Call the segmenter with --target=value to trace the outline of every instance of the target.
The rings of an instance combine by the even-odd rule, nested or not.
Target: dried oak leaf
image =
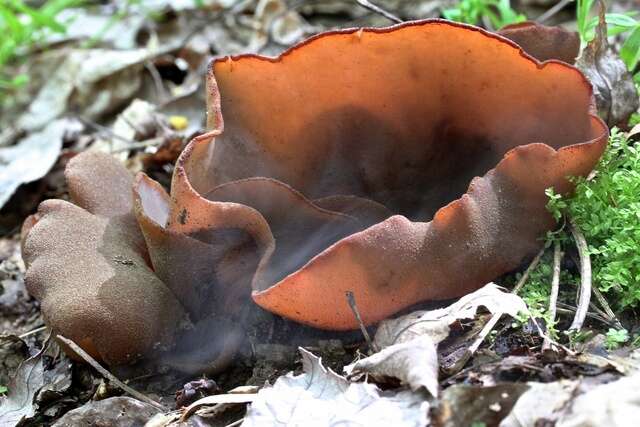
[[[592,112],[592,87],[577,69],[557,61],[539,63],[507,39],[470,26],[431,19],[387,28],[327,32],[305,41],[276,58],[245,55],[213,61],[208,74],[208,117],[212,131],[191,141],[177,161],[170,194],[143,173],[133,181],[110,157],[80,154],[67,170],[73,202],[47,201],[25,225],[24,254],[28,264],[27,287],[41,302],[47,321],[56,330],[109,361],[121,363],[137,353],[149,353],[155,343],[172,334],[183,307],[193,322],[208,321],[212,315],[226,323],[207,329],[229,338],[250,296],[265,309],[315,327],[340,330],[358,327],[344,293],[352,290],[365,323],[373,323],[421,300],[452,298],[466,294],[515,267],[539,249],[539,239],[555,222],[546,210],[545,189],[553,185],[559,193],[573,190],[567,176],[588,174],[606,147],[607,127]]]

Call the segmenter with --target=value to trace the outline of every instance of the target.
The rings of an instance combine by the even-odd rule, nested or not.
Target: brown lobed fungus
[[[513,269],[540,249],[540,237],[555,224],[546,210],[545,189],[552,186],[563,193],[573,190],[567,176],[588,175],[607,145],[607,127],[593,112],[591,85],[577,69],[560,61],[537,62],[511,41],[478,28],[433,19],[386,28],[337,31],[319,34],[273,59],[249,54],[212,61],[208,76],[208,115],[211,132],[192,140],[177,162],[170,194],[143,173],[135,177],[131,202],[131,178],[108,157],[82,153],[67,169],[71,195],[78,207],[62,201],[47,201],[25,225],[24,255],[28,264],[27,287],[41,302],[48,324],[110,362],[126,362],[130,353],[147,352],[166,334],[174,331],[183,307],[193,322],[213,316],[237,322],[250,296],[264,309],[317,328],[344,330],[358,327],[345,294],[352,291],[363,321],[369,325],[417,302],[458,297]]]

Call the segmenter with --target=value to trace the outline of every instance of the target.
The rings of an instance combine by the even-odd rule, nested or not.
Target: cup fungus
[[[82,153],[66,170],[75,206],[63,201],[45,201],[25,226],[24,256],[28,264],[27,287],[40,300],[48,324],[113,363],[127,361],[127,354],[149,352],[153,343],[174,329],[183,307],[193,322],[211,315],[233,319],[250,298],[267,310],[319,329],[346,330],[358,327],[344,293],[352,291],[364,322],[369,325],[420,301],[456,298],[513,269],[540,249],[540,237],[555,224],[546,208],[545,189],[552,186],[563,193],[573,190],[568,176],[587,175],[606,147],[607,127],[593,112],[591,85],[576,68],[558,61],[537,62],[511,41],[478,28],[433,19],[386,28],[333,31],[309,39],[274,59],[249,54],[212,61],[208,75],[208,115],[211,132],[192,140],[177,162],[170,195],[143,173],[135,178],[131,202],[131,178],[109,157]]]

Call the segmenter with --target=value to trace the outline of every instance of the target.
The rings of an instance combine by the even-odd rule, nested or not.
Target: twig
[[[146,61],[144,64],[145,69],[148,71],[152,78],[157,94],[162,102],[168,98],[166,90],[162,81],[162,78],[156,66],[150,61]]]
[[[523,273],[521,278],[513,288],[512,293],[517,295],[520,290],[525,283],[533,269],[535,269],[539,263],[544,253],[545,249],[543,248],[533,259],[530,264],[527,268]]]
[[[458,372],[475,353],[496,325],[504,313],[503,312],[499,312],[492,315],[490,319],[485,324],[475,340],[465,351],[461,358],[447,371],[450,375]],[[544,253],[544,247],[533,259],[512,291],[513,294],[517,294],[524,284],[532,271],[538,264]],[[542,332],[539,328],[540,334]]]
[[[66,345],[85,361],[111,382],[115,384],[130,395],[155,407],[164,411],[168,410],[162,404],[135,390],[121,381],[102,366],[94,359],[73,341],[58,334],[57,338]]]
[[[45,330],[47,328],[46,325],[42,325],[42,326],[36,328],[23,334],[19,335],[19,338],[22,339],[26,338],[34,334],[36,334],[40,332]]]
[[[554,322],[556,318],[558,294],[559,294],[559,289],[561,269],[561,264],[563,256],[564,255],[561,249],[560,241],[554,241],[554,251],[553,274],[551,284],[551,291],[549,301],[549,315],[551,322]],[[544,349],[550,348],[551,341],[545,338],[542,347]]]
[[[569,329],[570,330],[580,330],[584,322],[589,306],[592,290],[592,275],[591,264],[586,240],[583,234],[576,226],[571,218],[569,218],[569,224],[571,232],[576,244],[580,261],[580,267],[581,281],[575,317]]]
[[[541,24],[545,22],[549,19],[554,16],[565,7],[570,3],[571,3],[575,0],[561,0],[548,10],[544,13],[538,17],[536,21]]]
[[[132,150],[154,146],[158,146],[162,144],[167,138],[161,137],[156,137],[143,141],[129,144],[129,145],[108,151],[112,154],[115,154]]]
[[[391,13],[372,3],[368,0],[356,0],[357,3],[363,7],[375,13],[379,14],[392,21],[396,23],[402,23],[403,20]]]
[[[242,419],[236,420],[236,421],[226,425],[226,427],[235,427],[240,425],[244,420],[244,418],[240,418]]]
[[[612,310],[604,296],[597,287],[593,287],[592,291],[606,315],[606,317],[620,329],[624,327],[623,326],[615,314]]]
[[[117,139],[128,144],[135,144],[135,142],[116,133],[111,129],[105,126],[99,124],[81,116],[76,116],[77,119],[84,124],[92,128],[97,131],[105,133],[111,136],[115,139]]]
[[[359,312],[357,308],[354,294],[350,291],[346,291],[346,295],[348,303],[358,323],[362,333],[371,351],[375,353],[379,351],[379,350],[375,344],[371,339],[362,320]]]
[[[587,317],[591,318],[600,322],[608,326],[614,327],[616,326],[613,322],[606,318],[596,313],[588,312]],[[575,314],[576,310],[575,308],[565,304],[558,302],[557,307],[557,312],[560,313],[571,314]]]

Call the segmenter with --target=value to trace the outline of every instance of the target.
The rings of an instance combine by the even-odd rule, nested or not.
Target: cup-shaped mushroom
[[[208,116],[212,132],[192,141],[179,159],[173,179],[167,226],[204,241],[227,229],[244,230],[256,248],[251,257],[229,258],[215,275],[223,283],[228,271],[243,270],[242,281],[218,285],[247,287],[251,281],[254,301],[269,311],[315,327],[340,330],[358,327],[344,293],[352,291],[365,324],[373,323],[417,302],[458,297],[513,269],[541,248],[541,238],[555,223],[546,209],[545,188],[571,192],[570,176],[585,176],[595,166],[606,145],[608,129],[593,113],[592,86],[576,68],[559,61],[539,62],[503,37],[469,26],[436,20],[410,23],[382,29],[358,29],[323,33],[296,46],[274,59],[249,54],[212,61],[208,77]],[[254,269],[243,269],[240,262],[249,259]]]
[[[184,318],[184,311],[169,289],[159,280],[150,267],[143,237],[133,214],[131,191],[133,176],[114,158],[108,155],[88,152],[78,156],[71,161],[65,172],[71,196],[75,204],[61,200],[47,200],[40,205],[37,213],[26,220],[23,229],[23,256],[28,269],[25,280],[28,291],[40,301],[43,315],[47,324],[54,332],[72,340],[93,356],[111,364],[122,364],[172,345],[174,333]]]

